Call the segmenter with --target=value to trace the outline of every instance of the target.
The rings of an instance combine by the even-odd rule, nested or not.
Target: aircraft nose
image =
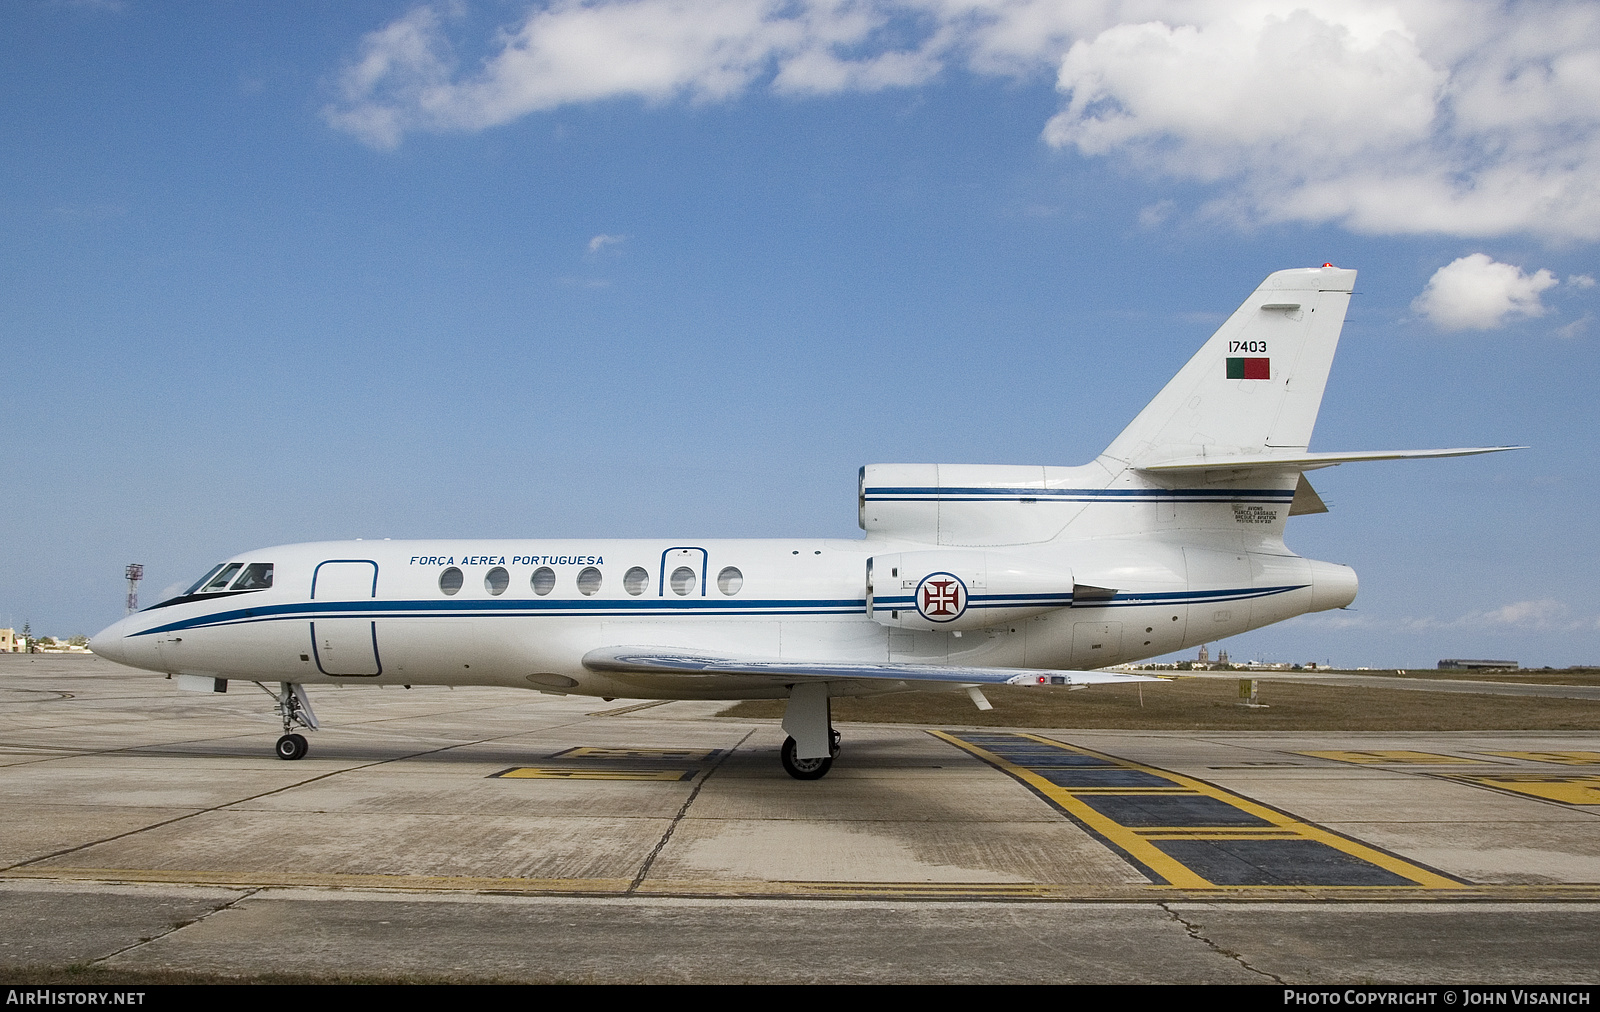
[[[126,663],[126,652],[124,640],[124,628],[128,620],[124,619],[113,624],[91,638],[88,645],[90,650],[97,655],[113,662]]]

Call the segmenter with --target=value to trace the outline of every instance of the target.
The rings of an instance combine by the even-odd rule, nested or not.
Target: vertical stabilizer
[[[1303,454],[1308,447],[1357,272],[1325,266],[1319,269],[1296,269],[1273,272],[1104,452],[1104,456],[1136,468],[1169,461],[1246,455]]]

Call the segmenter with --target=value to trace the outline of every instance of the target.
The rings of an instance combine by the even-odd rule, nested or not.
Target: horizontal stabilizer
[[[1236,455],[1200,456],[1141,465],[1139,470],[1156,473],[1175,473],[1211,470],[1257,470],[1304,471],[1353,462],[1437,458],[1467,456],[1527,448],[1523,446],[1486,447],[1418,450],[1313,453]]]
[[[1298,479],[1293,498],[1290,505],[1289,516],[1309,515],[1328,512],[1327,506],[1303,474],[1301,474]]]
[[[838,680],[851,679],[897,680],[926,682],[1035,685],[1080,685],[1164,680],[1157,677],[1088,670],[1065,670],[958,666],[891,662],[807,662],[738,658],[689,653],[669,648],[643,647],[617,647],[594,650],[584,656],[583,665],[592,671],[689,675],[713,675],[744,674],[769,678]]]

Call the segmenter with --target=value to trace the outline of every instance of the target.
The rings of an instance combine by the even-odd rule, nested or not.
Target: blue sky
[[[1355,611],[1300,619],[1227,642],[1234,656],[1417,666],[1444,656],[1506,656],[1540,666],[1600,661],[1595,409],[1600,219],[1600,19],[1591,5],[1461,3],[1060,4],[1043,0],[877,3],[376,3],[282,7],[20,0],[0,15],[0,340],[8,380],[0,411],[8,462],[0,521],[0,623],[63,635],[95,631],[121,615],[123,563],[144,562],[147,597],[253,545],[347,537],[855,536],[856,467],[879,460],[1077,464],[1091,459],[1270,270],[1332,262],[1362,271],[1312,449],[1328,450],[1528,443],[1533,449],[1486,458],[1338,467],[1311,476],[1333,512],[1291,521],[1291,548],[1355,566],[1364,584]]]

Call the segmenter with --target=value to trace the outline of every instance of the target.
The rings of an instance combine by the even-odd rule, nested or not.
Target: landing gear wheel
[[[279,758],[285,760],[298,760],[305,756],[308,750],[307,740],[300,734],[285,734],[276,742],[276,753]]]
[[[833,761],[832,757],[808,758],[801,759],[796,757],[797,746],[794,738],[790,737],[785,740],[781,750],[781,759],[784,769],[791,777],[801,780],[818,780],[829,772]]]

